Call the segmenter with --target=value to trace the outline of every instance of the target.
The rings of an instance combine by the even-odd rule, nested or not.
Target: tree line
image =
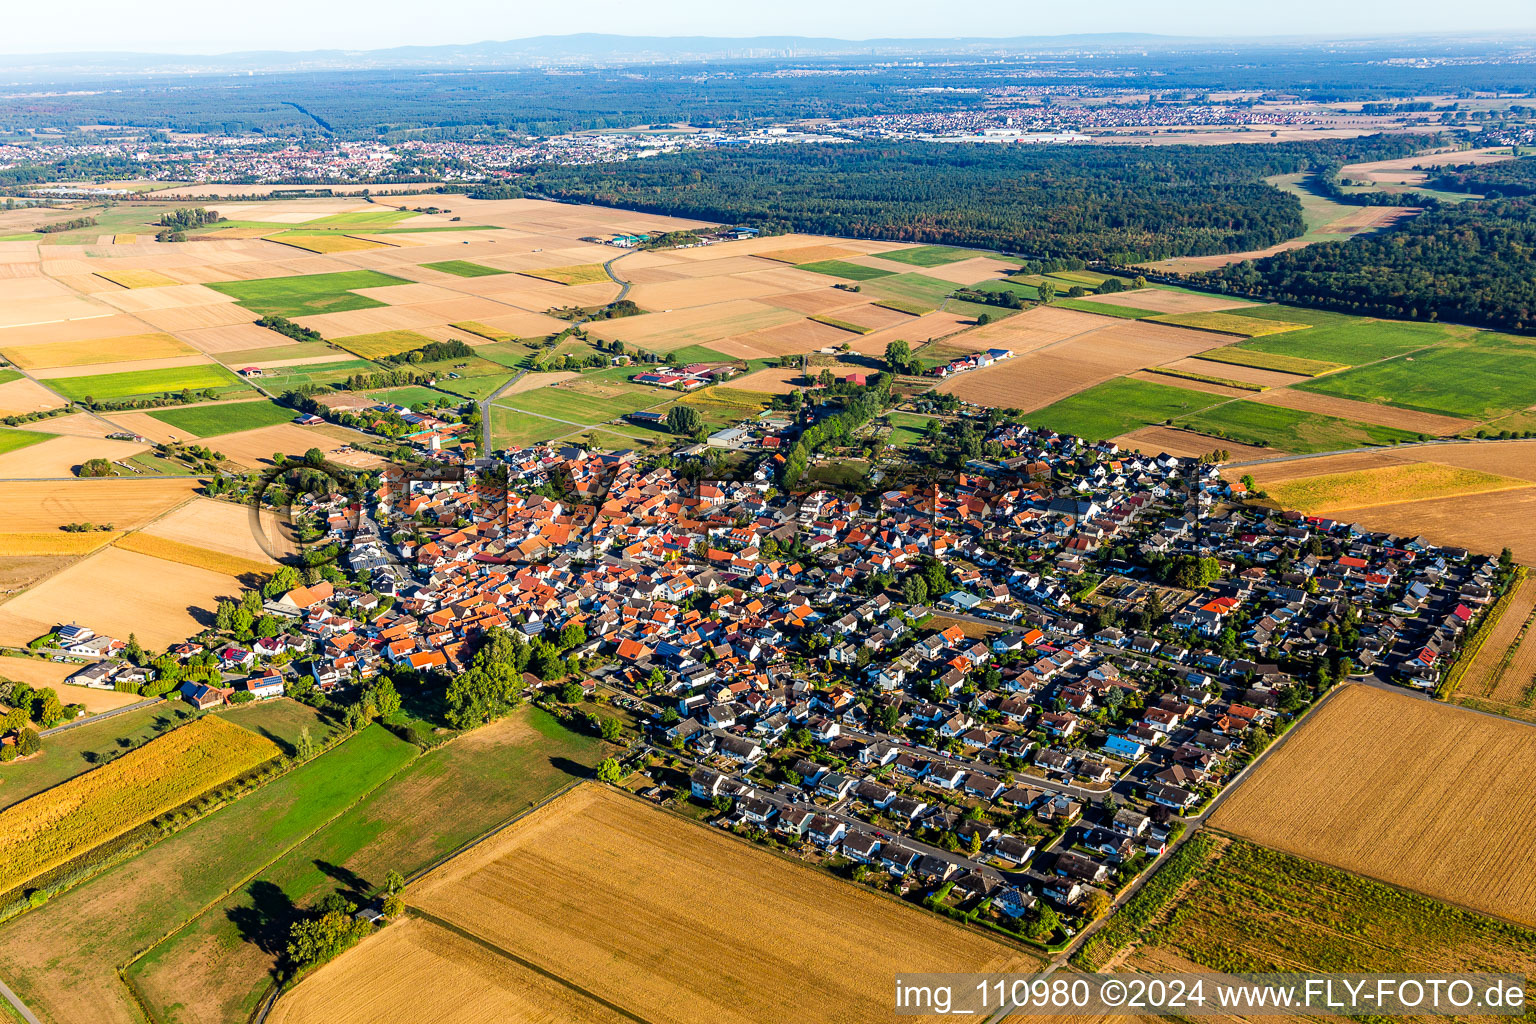
[[[558,198],[728,223],[747,223],[766,231],[792,231],[998,249],[1038,258],[1071,257],[1120,263],[1263,248],[1304,233],[1300,200],[1261,181],[1265,176],[1313,170],[1357,160],[1408,156],[1425,143],[1405,136],[1373,136],[1350,140],[1227,147],[1012,147],[892,143],[805,145],[687,152],[616,163],[531,168],[532,191]]]
[[[1316,306],[1348,313],[1406,319],[1443,320],[1516,331],[1536,331],[1536,276],[1531,273],[1531,253],[1536,250],[1536,197],[1446,205],[1427,212],[1389,233],[1313,245],[1195,275],[1190,279],[1199,286],[1293,304]]]

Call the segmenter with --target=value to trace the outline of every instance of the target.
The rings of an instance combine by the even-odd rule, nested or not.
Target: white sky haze
[[[1411,32],[1498,32],[1536,35],[1536,0],[1359,0],[1343,3],[1333,0],[1101,0],[1078,4],[1014,0],[962,0],[953,4],[919,0],[774,0],[770,3],[712,0],[581,0],[576,4],[519,0],[266,0],[255,7],[194,0],[158,0],[150,17],[129,17],[119,0],[75,0],[65,16],[47,4],[10,4],[0,36],[0,54],[100,51],[211,54],[250,50],[373,49],[412,44],[433,45],[589,32],[635,35],[796,35],[846,38],[1050,35],[1075,33],[1144,32],[1172,35],[1228,36],[1401,34]]]

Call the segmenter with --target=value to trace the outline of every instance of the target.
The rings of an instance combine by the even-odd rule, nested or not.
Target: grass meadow
[[[295,417],[294,411],[268,401],[259,401],[185,407],[159,410],[149,414],[155,418],[200,438],[206,438],[288,422]]]
[[[381,287],[411,283],[403,279],[371,270],[356,270],[335,273],[213,283],[207,286],[232,297],[241,305],[259,314],[295,317],[378,307],[386,304],[377,300],[356,294],[357,289]]]

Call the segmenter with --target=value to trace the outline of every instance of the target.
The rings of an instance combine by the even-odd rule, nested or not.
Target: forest
[[[1536,331],[1536,276],[1531,273],[1531,253],[1536,250],[1536,199],[1525,198],[1444,205],[1384,234],[1313,245],[1196,275],[1191,279],[1200,286],[1358,314],[1411,319],[1437,319],[1517,331]]]
[[[1494,163],[1440,169],[1427,182],[1430,187],[1446,191],[1469,193],[1494,198],[1504,198],[1536,195],[1536,156],[1527,156],[1522,158]]]
[[[1149,150],[1117,147],[1035,148],[924,144],[870,143],[738,148],[664,155],[642,161],[534,168],[528,190],[557,198],[776,230],[991,248],[1037,257],[1074,257],[1124,263],[1263,248],[1304,233],[1299,199],[1261,182],[1261,178],[1357,160],[1384,159],[1410,154],[1423,142],[1395,135],[1339,141],[1222,147],[1167,146]]]

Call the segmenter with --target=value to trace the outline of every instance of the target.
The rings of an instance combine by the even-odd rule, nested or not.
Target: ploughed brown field
[[[1213,827],[1283,851],[1368,876],[1462,906],[1529,925],[1536,924],[1536,793],[1529,784],[1536,767],[1536,728],[1363,685],[1350,685],[1337,694],[1230,796],[1210,820]]]
[[[428,875],[406,891],[409,916],[317,971],[277,1003],[271,1024],[352,1024],[385,1020],[537,1022],[641,1019],[652,1024],[811,1020],[848,1024],[890,1020],[892,979],[896,971],[1029,971],[1039,962],[1027,952],[799,865],[606,788],[587,784]]]

